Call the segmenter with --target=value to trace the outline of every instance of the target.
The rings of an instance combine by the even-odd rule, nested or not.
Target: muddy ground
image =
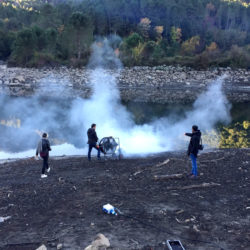
[[[200,177],[195,180],[186,177],[179,179],[170,179],[158,181],[154,179],[154,175],[167,175],[181,173],[190,173],[190,162],[184,153],[166,153],[142,158],[124,159],[120,161],[113,161],[99,162],[95,160],[89,162],[83,157],[56,159],[50,161],[52,170],[47,179],[41,179],[40,174],[42,162],[31,159],[5,163],[0,165],[0,216],[10,216],[12,218],[0,224],[0,249],[8,250],[19,249],[25,250],[34,249],[42,244],[46,245],[48,249],[56,249],[57,243],[63,243],[63,249],[82,249],[91,243],[97,233],[103,233],[110,241],[111,245],[110,249],[167,249],[163,242],[168,239],[180,239],[186,249],[250,249],[250,149],[230,149],[211,152],[204,152],[199,158],[198,164]],[[107,215],[102,212],[102,205],[110,203],[120,209],[125,214],[116,216]],[[202,182],[210,185],[201,186]],[[162,165],[168,158],[170,161]]]

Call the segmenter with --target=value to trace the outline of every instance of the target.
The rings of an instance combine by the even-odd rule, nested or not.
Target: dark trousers
[[[49,155],[47,154],[46,156],[42,156],[43,160],[43,163],[42,174],[45,174],[45,169],[48,169],[49,167],[48,163]]]
[[[100,148],[97,147],[96,143],[94,144],[89,144],[88,157],[89,160],[91,160],[91,154],[92,148],[95,148],[98,152],[97,153],[97,157],[100,158]]]

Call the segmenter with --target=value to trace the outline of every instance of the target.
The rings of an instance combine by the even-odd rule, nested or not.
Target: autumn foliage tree
[[[194,36],[182,43],[181,48],[183,54],[186,55],[194,55],[197,51],[200,45],[200,37],[198,36]]]
[[[149,18],[145,17],[146,18],[141,18],[140,23],[138,25],[138,29],[140,34],[144,39],[148,39],[149,37],[149,32],[151,28],[151,20]]]
[[[119,56],[125,65],[142,65],[177,64],[191,66],[196,68],[213,66],[228,67],[242,67],[249,68],[250,24],[249,10],[250,6],[248,2],[243,0],[176,0],[86,0],[82,1],[76,0],[67,1],[63,0],[1,0],[0,5],[0,60],[6,60],[10,65],[29,66],[39,66],[46,65],[48,61],[74,66],[80,66],[86,64],[91,51],[91,44],[95,37],[115,34],[121,37],[120,51]],[[33,34],[28,39],[28,46],[21,42],[21,32],[28,34],[27,30]]]

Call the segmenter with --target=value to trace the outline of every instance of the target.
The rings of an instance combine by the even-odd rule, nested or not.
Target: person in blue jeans
[[[192,170],[190,176],[192,178],[193,178],[197,177],[198,173],[197,168],[197,159],[199,148],[201,136],[201,133],[199,129],[198,131],[198,126],[194,125],[192,127],[192,133],[185,133],[185,135],[191,137],[187,152],[190,157],[192,164]]]
[[[89,148],[88,151],[88,160],[91,161],[91,154],[92,148],[95,148],[97,151],[97,157],[99,161],[100,157],[100,148],[98,144],[97,145],[98,139],[96,132],[96,124],[92,124],[91,127],[92,128],[89,128],[87,132]]]

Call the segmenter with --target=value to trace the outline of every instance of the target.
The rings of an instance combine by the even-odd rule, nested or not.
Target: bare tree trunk
[[[80,36],[80,32],[77,32],[77,53],[78,51],[77,55],[77,59],[80,60],[81,56],[81,47]]]

